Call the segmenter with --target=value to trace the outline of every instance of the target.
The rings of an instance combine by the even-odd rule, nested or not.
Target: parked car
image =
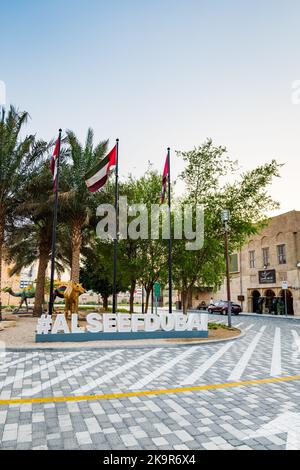
[[[217,301],[212,304],[209,305],[207,309],[209,313],[214,313],[227,314],[228,312],[228,302],[226,301]],[[231,312],[235,315],[237,315],[242,312],[242,309],[240,305],[234,302],[231,302]]]
[[[197,306],[197,310],[207,310],[207,303],[206,305],[205,301],[203,301]]]

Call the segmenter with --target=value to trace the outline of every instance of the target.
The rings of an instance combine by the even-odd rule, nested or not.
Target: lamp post
[[[231,318],[231,302],[230,281],[229,255],[228,240],[228,233],[230,216],[230,212],[228,209],[224,209],[221,213],[221,220],[223,224],[224,231],[225,237],[225,249],[226,271],[226,277],[227,291],[228,313],[228,327],[230,327],[230,329],[232,325]]]
[[[142,284],[142,313],[144,313],[144,288]]]
[[[298,261],[296,266],[297,268],[298,285],[299,290],[300,288],[300,280],[299,276],[300,268],[300,261]]]

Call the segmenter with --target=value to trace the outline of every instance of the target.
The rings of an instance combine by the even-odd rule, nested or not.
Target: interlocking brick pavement
[[[147,396],[142,395],[112,399],[73,402],[12,404],[0,406],[0,448],[5,449],[231,449],[285,449],[287,440],[287,431],[256,437],[255,433],[264,425],[286,412],[300,413],[300,381],[283,382]],[[4,361],[0,365],[0,398],[69,396],[83,394],[101,394],[132,391],[171,389],[189,381],[195,385],[225,383],[229,381],[234,370],[242,381],[270,378],[275,359],[281,376],[300,374],[300,354],[295,343],[295,332],[300,336],[300,323],[268,318],[234,317],[233,324],[241,324],[241,330],[247,330],[245,336],[225,347],[226,343],[175,347],[115,349],[66,352],[61,351],[17,352],[8,352]],[[280,349],[274,340],[276,328],[280,330]],[[221,321],[227,321],[221,317],[213,316]]]

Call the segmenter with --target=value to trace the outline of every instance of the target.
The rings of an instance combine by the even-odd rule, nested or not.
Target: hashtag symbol
[[[42,314],[40,318],[38,319],[37,328],[37,334],[49,334],[47,333],[51,330],[52,320],[51,316],[49,315]]]

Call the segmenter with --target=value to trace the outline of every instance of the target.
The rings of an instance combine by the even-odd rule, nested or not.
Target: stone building
[[[20,277],[16,275],[11,277],[9,275],[10,266],[2,260],[2,284],[1,282],[2,289],[8,287],[9,287],[15,292],[19,291],[20,289]],[[1,296],[2,304],[3,306],[12,305],[18,305],[20,301],[20,299],[16,297],[14,297],[7,293],[1,292]]]
[[[288,289],[286,290],[287,300],[287,314],[300,316],[300,211],[291,211],[284,214],[276,216],[270,219],[268,225],[258,234],[251,237],[238,253],[234,253],[231,257],[231,294],[232,300],[241,303],[244,311],[252,312],[275,313],[283,310],[285,304],[283,282],[287,282]],[[225,281],[222,287],[218,292],[213,294],[214,299],[227,300],[226,287]]]

